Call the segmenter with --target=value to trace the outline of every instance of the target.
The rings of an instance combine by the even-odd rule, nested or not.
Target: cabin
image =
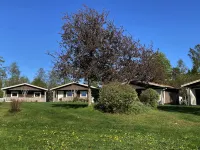
[[[189,105],[200,105],[200,79],[198,80],[196,80],[182,85],[181,88],[186,88],[186,91],[187,99],[189,103]]]
[[[87,101],[88,97],[88,85],[86,84],[81,84],[76,82],[72,82],[50,89],[53,93],[53,102],[62,101],[73,101],[75,97],[76,98],[78,99]],[[91,86],[92,96],[91,94],[93,102],[97,100],[98,99],[98,95],[99,89],[97,87]]]
[[[26,83],[21,83],[23,84],[19,84],[7,87],[2,88],[3,93],[4,93],[3,97],[4,101],[8,102],[14,100],[18,100],[26,102],[46,102],[46,94],[48,90],[44,88],[37,86]]]
[[[151,82],[132,81],[131,80],[130,84],[136,91],[138,94],[139,97],[141,93],[146,89],[151,88],[158,92],[160,98],[159,99],[158,103],[163,105],[164,104],[179,104],[179,89],[175,88],[171,86],[160,84],[155,83]]]

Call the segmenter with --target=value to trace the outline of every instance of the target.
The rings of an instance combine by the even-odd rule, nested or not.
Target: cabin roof
[[[132,84],[142,87],[147,86],[151,86],[156,88],[160,88],[164,89],[162,88],[173,89],[178,89],[172,86],[161,84],[156,83],[152,82],[148,82],[136,81],[131,81],[130,84]]]
[[[29,86],[35,88],[47,91],[48,89],[37,86],[31,84],[25,83],[21,83],[23,84],[19,84],[15,85],[2,88],[2,90],[12,89],[13,88],[22,86],[26,85],[24,86]]]
[[[72,82],[59,86],[52,88],[49,90],[54,90],[59,89],[63,87],[64,87],[74,84],[86,87],[88,87],[88,85],[87,84],[83,84],[75,82]],[[99,89],[97,87],[91,86],[91,88],[95,89]]]
[[[181,85],[181,87],[186,87],[191,86],[195,84],[200,83],[200,79],[194,81]]]

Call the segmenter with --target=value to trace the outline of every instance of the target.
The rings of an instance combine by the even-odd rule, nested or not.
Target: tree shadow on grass
[[[59,104],[52,104],[52,107],[62,107],[67,109],[72,108],[76,109],[79,108],[84,108],[88,106],[88,104],[86,103],[79,103],[81,104],[77,103],[61,103]]]
[[[184,113],[198,115],[200,116],[200,106],[184,106],[178,105],[180,106],[176,105],[166,105],[164,106],[158,106],[158,109],[163,111],[174,112]]]

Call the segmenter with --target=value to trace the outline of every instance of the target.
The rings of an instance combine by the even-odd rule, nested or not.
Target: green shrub
[[[85,99],[78,97],[74,97],[73,100],[73,102],[89,102],[87,101],[89,100]]]
[[[149,111],[150,109],[151,108],[145,105],[141,102],[140,101],[136,101],[132,103],[134,104],[131,105],[130,113],[137,114],[138,114]]]
[[[147,89],[141,93],[140,98],[139,98],[141,102],[145,104],[146,105],[150,105],[152,107],[156,108],[158,104],[159,96],[159,94],[154,90],[150,88],[148,89]]]
[[[13,112],[19,112],[21,109],[20,110],[21,106],[21,101],[20,100],[16,100],[15,99],[11,100],[11,102],[10,107],[11,105],[10,111]]]
[[[123,85],[120,83],[111,83],[107,85],[105,85],[103,86],[100,91],[99,96],[99,101],[95,108],[99,109],[104,112],[115,113],[125,113],[130,111],[131,109],[131,105],[133,102],[138,100],[138,97],[136,91],[129,85]]]

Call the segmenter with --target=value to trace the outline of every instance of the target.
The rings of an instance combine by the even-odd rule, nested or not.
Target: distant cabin
[[[181,86],[182,88],[186,88],[186,90],[187,94],[186,92],[187,97],[186,97],[189,102],[189,105],[200,105],[200,80],[195,80],[195,81],[187,83]]]
[[[2,88],[4,94],[3,97],[4,101],[19,100],[27,102],[46,102],[46,95],[48,90],[45,88],[44,88],[37,86],[26,83],[21,83],[23,84],[19,84],[7,87]]]
[[[160,84],[155,83],[151,82],[132,81],[131,80],[130,84],[136,91],[138,94],[139,97],[141,93],[146,89],[151,88],[155,90],[159,95],[159,102],[157,103],[162,104],[179,104],[179,89],[175,88],[171,86]]]
[[[75,82],[70,82],[72,83],[68,83],[54,88],[50,89],[53,93],[53,100],[54,102],[61,101],[73,101],[74,98],[82,99],[83,101],[85,98],[86,102],[88,98],[88,85],[86,84],[82,84]],[[97,87],[91,86],[92,93],[91,97],[92,96],[93,101],[96,101],[98,97],[98,95],[99,89]]]

